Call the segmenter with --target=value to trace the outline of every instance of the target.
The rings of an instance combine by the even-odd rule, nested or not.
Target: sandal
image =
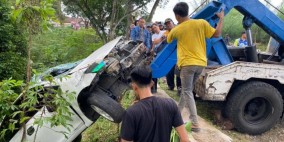
[[[201,129],[198,124],[197,126],[195,125],[191,125],[191,131],[195,132],[199,132]]]
[[[195,129],[195,127],[191,127],[191,131],[194,132],[200,132],[201,128],[196,127]]]

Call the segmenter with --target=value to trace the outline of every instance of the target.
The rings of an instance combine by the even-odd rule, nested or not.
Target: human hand
[[[217,13],[216,14],[219,19],[223,19],[224,17],[224,10],[222,8],[221,12]]]
[[[153,47],[150,51],[151,55],[152,54],[154,53],[154,49]]]

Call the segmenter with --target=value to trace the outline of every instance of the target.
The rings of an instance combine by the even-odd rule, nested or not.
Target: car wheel
[[[252,81],[241,85],[233,90],[232,93],[228,99],[226,109],[226,113],[231,121],[232,121],[236,129],[241,132],[250,134],[255,135],[260,134],[272,128],[279,120],[283,110],[283,101],[281,96],[279,92],[276,88],[269,84],[263,82],[257,81]]]
[[[82,134],[81,134],[77,136],[72,142],[81,142],[82,138]]]
[[[97,94],[93,93],[87,100],[87,103],[90,107],[91,108],[102,116],[111,121],[115,123],[120,123],[122,120],[123,115],[125,110],[122,107],[119,103],[108,96],[103,94]]]
[[[90,93],[89,90],[89,88],[85,88],[85,90],[84,88],[78,97],[78,103],[80,108],[86,117],[94,122],[100,117],[100,114],[99,114],[95,111],[88,105],[87,104],[87,99]]]

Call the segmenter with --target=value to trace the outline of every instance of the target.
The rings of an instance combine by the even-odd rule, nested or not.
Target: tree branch
[[[78,6],[83,12],[90,20],[90,22],[94,28],[96,32],[97,35],[98,33],[98,35],[103,41],[105,44],[106,40],[105,38],[98,29],[99,28],[97,24],[96,26],[97,21],[96,23],[96,18],[95,18],[87,5],[87,1],[84,1],[84,6],[85,6],[87,10],[84,10],[83,6],[80,4],[81,3],[77,1],[77,4]]]
[[[136,8],[126,14],[121,18],[117,21],[119,22],[116,22],[116,24],[114,28],[115,29],[116,29],[118,25],[122,22],[123,19],[124,21],[124,17],[125,18],[129,15],[141,8],[147,4],[148,3],[145,3]]]

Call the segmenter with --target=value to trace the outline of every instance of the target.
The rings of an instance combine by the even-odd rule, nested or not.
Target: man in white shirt
[[[157,54],[162,50],[165,45],[164,46],[163,41],[165,41],[165,39],[166,39],[164,35],[165,31],[161,31],[159,27],[155,22],[151,27],[152,29],[153,34],[152,35],[152,39],[151,52],[153,51]],[[157,82],[158,82],[157,78],[153,78],[154,84],[151,89],[152,93],[156,93],[157,91]]]
[[[155,33],[152,35],[152,45],[153,43],[152,48],[156,53],[160,51],[161,51],[162,47],[160,46],[164,46],[162,44],[165,39],[166,39],[164,35],[165,31],[161,31],[158,25],[156,24],[152,24],[151,29],[152,27],[152,31]]]

